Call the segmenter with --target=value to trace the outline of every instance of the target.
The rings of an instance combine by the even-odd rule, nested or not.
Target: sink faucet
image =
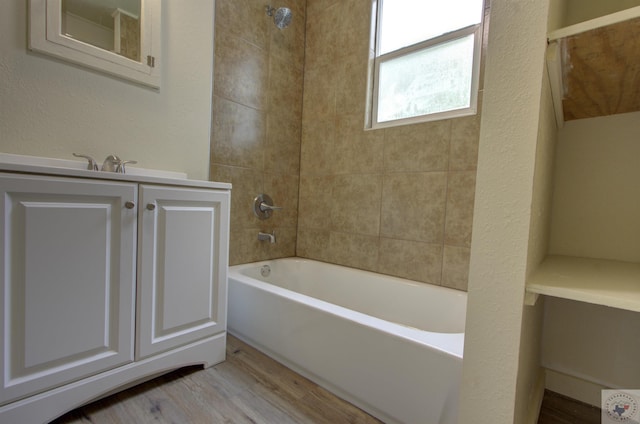
[[[126,173],[125,164],[129,163],[136,164],[138,161],[126,160],[121,160],[118,156],[114,155],[110,155],[105,158],[101,170],[109,172],[122,173],[122,174]]]
[[[276,242],[275,229],[271,234],[269,233],[258,232],[258,240],[262,241],[266,241],[268,240],[271,244],[275,244]]]

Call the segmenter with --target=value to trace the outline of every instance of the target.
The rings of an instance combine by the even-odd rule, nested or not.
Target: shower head
[[[285,7],[281,7],[276,10],[276,9],[270,6],[266,6],[266,12],[268,16],[273,16],[274,24],[280,29],[286,28],[290,24],[292,17],[292,13],[290,9]]]

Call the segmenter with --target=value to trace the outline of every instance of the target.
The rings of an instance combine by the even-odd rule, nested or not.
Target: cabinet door
[[[0,330],[3,347],[0,351],[1,377],[0,404],[125,364],[133,360],[136,211],[125,206],[127,201],[136,201],[137,185],[76,179],[0,174],[0,214],[1,218],[0,237],[4,242],[0,247],[0,295],[1,301]]]
[[[226,296],[228,257],[229,191],[221,191],[142,185],[140,189],[139,233],[140,247],[139,253],[137,358],[141,358],[185,344],[226,330]]]

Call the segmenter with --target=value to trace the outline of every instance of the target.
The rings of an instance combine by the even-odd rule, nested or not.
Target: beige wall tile
[[[211,168],[211,179],[215,181],[228,182],[232,183],[231,202],[231,213],[230,222],[232,231],[241,228],[253,228],[257,226],[258,221],[253,212],[253,200],[256,195],[263,192],[264,188],[262,176],[262,172],[251,169],[220,165],[213,165]]]
[[[434,284],[440,284],[442,268],[443,246],[440,244],[433,244],[411,241],[380,238],[379,257],[378,272],[418,281]]]
[[[446,216],[445,237],[444,242],[447,244],[470,247],[473,216],[473,208],[474,204],[476,175],[475,171],[466,171],[464,172],[450,172],[449,177],[447,191],[447,203]]]
[[[383,151],[384,133],[381,131],[363,131],[363,115],[359,113],[357,114],[350,114],[338,115],[336,119],[336,124],[335,165],[334,172],[341,173],[381,173],[383,165]]]
[[[386,172],[434,171],[443,171],[447,170],[449,158],[449,143],[452,124],[450,120],[445,120],[412,125],[402,126],[385,129],[384,168]]]
[[[331,175],[325,175],[321,176],[301,176],[300,181],[298,219],[300,229],[310,229],[329,230],[331,227],[331,206],[334,201],[333,194],[333,188],[335,177]]]
[[[377,237],[357,234],[352,234],[336,232],[331,232],[329,245],[330,251],[329,257],[331,262],[342,265],[373,271],[377,269],[378,256]]]
[[[215,5],[215,21],[216,38],[221,34],[225,34],[240,38],[263,49],[267,49],[269,41],[269,23],[265,13],[265,9],[262,1],[256,0],[216,0]],[[238,25],[239,22],[244,22],[244,25]]]
[[[281,114],[279,110],[268,113],[266,118],[267,124],[266,139],[266,143],[264,147],[264,168],[265,172],[294,175],[300,174],[300,154],[301,132],[301,121],[292,117],[287,113]]]
[[[451,246],[444,245],[444,252],[442,272],[442,285],[447,287],[466,291],[468,282],[469,268],[470,249],[465,247]]]
[[[331,118],[306,121],[303,121],[301,148],[301,175],[325,175],[335,173],[337,161],[336,136],[335,118]]]
[[[264,166],[264,147],[266,132],[265,113],[214,95],[213,108],[217,112],[213,114],[212,129],[211,163],[248,167],[261,170]]]
[[[313,229],[302,227],[298,227],[296,252],[297,256],[314,259],[321,261],[330,262],[330,231],[327,229]]]
[[[301,87],[303,87],[303,73],[302,68],[291,67],[287,61],[271,56],[269,60],[269,80],[268,103],[268,109],[270,113],[276,112],[281,115],[287,114],[293,119],[301,120],[302,116],[302,98]]]
[[[331,210],[331,230],[336,231],[354,233],[378,237],[380,225],[380,201],[382,189],[382,176],[373,174],[348,174],[335,177],[332,193]]]
[[[447,176],[445,172],[429,172],[427,173],[398,173],[385,175],[383,188],[381,236],[391,238],[420,241],[431,243],[442,243],[445,219],[446,181]]]
[[[281,210],[272,211],[272,216],[264,221],[269,225],[275,227],[291,227],[295,228],[297,226],[298,206],[298,197],[299,179],[298,175],[288,175],[264,174],[264,193],[268,195],[272,198],[275,205],[284,208]]]
[[[451,144],[450,171],[476,170],[477,165],[478,148],[480,128],[480,116],[476,115],[452,120],[451,135]]]
[[[255,109],[264,110],[267,105],[268,73],[268,53],[252,44],[246,41],[220,33],[215,40],[214,81],[214,94]]]
[[[337,86],[335,76],[335,65],[331,64],[328,66],[317,66],[313,67],[309,66],[305,68],[304,77],[304,94],[303,103],[304,123],[310,124],[317,120],[325,120],[329,118],[334,119],[336,112],[336,94]]]

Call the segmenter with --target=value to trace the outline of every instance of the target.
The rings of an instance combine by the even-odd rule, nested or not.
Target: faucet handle
[[[254,213],[260,220],[264,220],[269,218],[274,210],[279,210],[284,208],[277,206],[273,206],[273,201],[269,195],[265,194],[261,194],[254,198],[254,203],[253,207]]]
[[[126,173],[125,164],[137,164],[137,161],[133,160],[120,160],[117,165],[116,168],[115,172],[124,174]]]
[[[90,156],[81,154],[73,153],[72,154],[73,156],[83,158],[88,160],[88,162],[87,169],[90,170],[97,171],[98,167],[96,161]]]

